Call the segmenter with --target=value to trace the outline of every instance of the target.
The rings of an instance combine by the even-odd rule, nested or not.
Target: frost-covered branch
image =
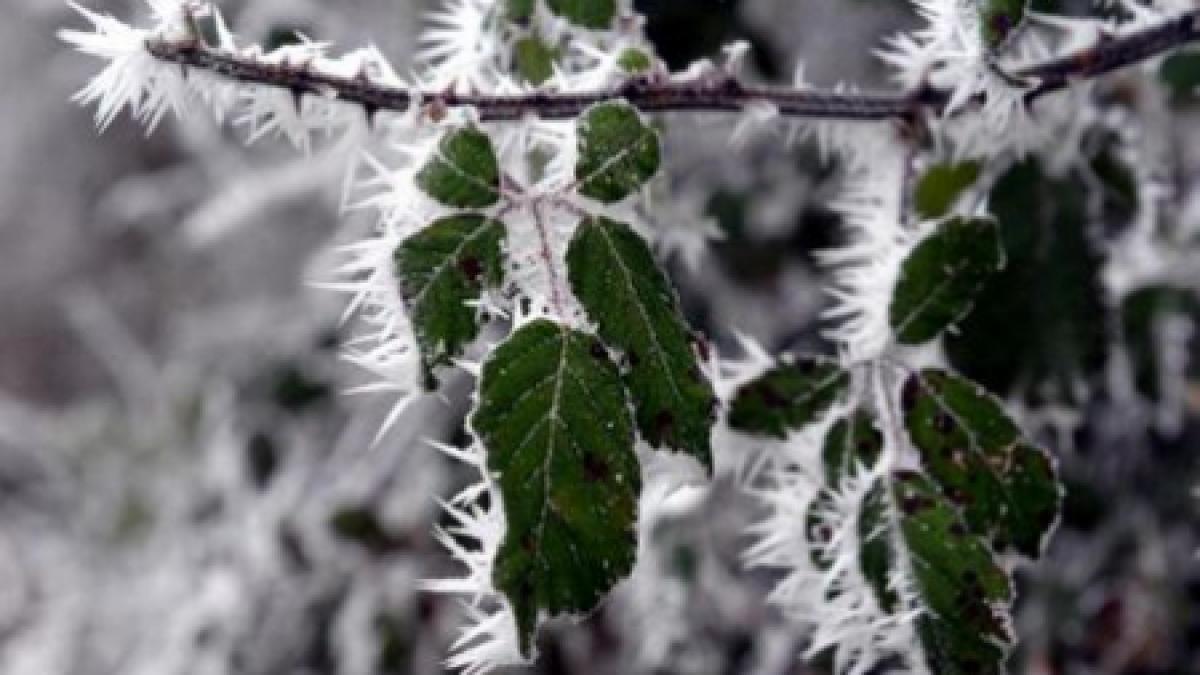
[[[310,63],[279,64],[209,46],[199,39],[148,40],[145,47],[155,58],[185,67],[202,69],[242,82],[286,88],[298,97],[308,94],[360,104],[370,115],[379,110],[408,111],[414,103],[435,108],[473,106],[483,121],[512,121],[531,115],[546,119],[571,119],[595,103],[622,98],[644,112],[740,112],[754,104],[769,104],[783,117],[847,120],[878,120],[909,117],[922,108],[942,112],[950,101],[950,92],[926,86],[906,94],[856,93],[746,84],[725,73],[677,81],[653,77],[636,77],[618,86],[587,92],[534,92],[514,94],[490,94],[422,91],[373,81],[365,72],[349,77],[314,69]],[[1072,82],[1099,77],[1200,39],[1200,10],[1196,10],[1117,38],[1103,34],[1095,45],[1010,72],[1011,80],[1030,83],[1026,101],[1069,87]]]

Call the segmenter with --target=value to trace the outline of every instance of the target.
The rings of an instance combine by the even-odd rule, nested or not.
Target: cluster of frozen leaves
[[[702,477],[747,439],[778,451],[766,480],[775,506],[747,559],[788,570],[774,598],[799,621],[814,626],[813,652],[834,646],[841,671],[864,672],[890,658],[936,673],[1000,673],[1013,644],[1011,572],[1016,561],[1037,559],[1058,515],[1060,491],[1054,462],[984,388],[946,367],[939,351],[944,334],[965,322],[1013,252],[982,196],[1009,163],[1008,150],[1025,150],[1061,128],[1053,105],[1033,124],[1023,99],[1033,85],[1010,72],[1055,50],[1024,33],[1030,20],[1023,1],[918,0],[926,26],[893,42],[883,55],[907,90],[926,85],[947,93],[946,118],[930,121],[931,148],[892,129],[823,122],[806,127],[847,166],[849,185],[838,204],[849,234],[845,245],[822,254],[833,271],[831,319],[840,358],[785,357],[729,386],[707,343],[688,326],[672,283],[655,258],[645,187],[660,172],[663,150],[656,123],[622,100],[597,103],[572,120],[484,124],[474,111],[415,105],[403,115],[353,109],[334,100],[180,72],[147,53],[146,40],[207,40],[208,48],[286,69],[311,69],[411,91],[512,92],[596,90],[636,78],[669,78],[647,45],[628,3],[608,0],[453,0],[431,18],[420,73],[401,79],[373,49],[334,59],[312,42],[268,52],[239,47],[217,13],[203,15],[211,37],[197,35],[198,12],[164,0],[155,4],[158,25],[144,32],[89,13],[97,32],[65,37],[110,65],[80,96],[97,103],[102,126],[124,105],[153,127],[167,109],[184,110],[197,95],[258,135],[278,131],[306,149],[319,133],[331,134],[350,155],[369,151],[370,178],[352,183],[348,203],[380,211],[377,232],[347,249],[344,284],[374,330],[355,343],[354,357],[409,401],[457,366],[477,376],[471,447],[442,449],[480,469],[480,480],[448,503],[455,525],[439,534],[468,570],[467,577],[431,582],[432,589],[471,595],[474,621],[456,645],[451,664],[473,672],[534,657],[538,625],[547,618],[593,611],[636,566],[645,459],[657,449],[690,458]],[[1145,25],[1142,14],[1113,31]],[[770,110],[749,116],[760,123],[773,118]],[[923,170],[911,181],[913,155]],[[1131,334],[1142,316],[1131,308]],[[714,448],[714,438],[742,440]],[[1063,23],[1068,39],[1082,29]]]

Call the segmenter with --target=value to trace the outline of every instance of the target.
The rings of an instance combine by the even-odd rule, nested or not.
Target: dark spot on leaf
[[[662,438],[668,436],[674,428],[675,421],[673,415],[669,411],[663,410],[656,415],[654,421],[654,426],[657,438]]]
[[[473,283],[477,283],[483,273],[483,267],[482,263],[477,257],[471,256],[466,256],[459,260],[458,265],[459,270]]]
[[[607,359],[607,351],[602,343],[598,340],[592,342],[589,349],[590,353],[594,358],[601,359]]]
[[[955,522],[950,525],[949,530],[951,534],[957,537],[961,537],[966,536],[967,532],[965,528],[960,522]]]
[[[934,417],[934,428],[941,434],[947,435],[953,432],[957,426],[955,421],[952,416],[944,412],[939,412]]]
[[[590,482],[604,482],[610,479],[611,473],[610,468],[604,460],[593,453],[588,452],[584,454],[583,465],[585,478]]]
[[[928,498],[918,495],[910,495],[902,499],[901,507],[904,512],[909,515],[913,515],[920,511],[933,507],[934,503]]]
[[[970,494],[960,488],[953,487],[946,490],[946,496],[954,503],[961,506],[966,506],[972,504],[974,500]]]
[[[779,409],[787,407],[788,403],[788,399],[779,392],[770,383],[764,382],[754,388],[754,392],[762,401],[766,407],[774,409]]]

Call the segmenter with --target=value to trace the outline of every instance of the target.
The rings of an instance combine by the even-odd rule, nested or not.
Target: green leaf
[[[651,56],[645,51],[641,49],[630,47],[626,47],[618,57],[617,64],[625,73],[632,74],[639,74],[647,72],[651,69],[653,62]]]
[[[605,594],[632,569],[636,551],[635,521],[640,478],[628,403],[618,370],[597,338],[542,319],[524,325],[494,351],[484,364],[479,389],[479,405],[470,422],[487,450],[488,470],[497,476],[508,527],[494,562],[493,582],[507,596],[516,617],[521,652],[529,656],[540,610],[550,615],[594,610]]]
[[[553,66],[558,55],[557,51],[544,43],[536,36],[527,36],[517,41],[514,46],[514,59],[518,73],[528,82],[535,85],[540,85],[553,76]]]
[[[1029,0],[978,0],[980,4],[980,26],[983,40],[986,46],[992,49],[997,49],[1003,46],[1015,30],[1024,22]]]
[[[734,395],[728,417],[729,425],[736,430],[785,438],[789,431],[796,431],[816,421],[847,391],[850,381],[849,374],[834,361],[817,357],[803,357],[791,362],[785,362],[741,387]]]
[[[1197,98],[1197,92],[1200,88],[1200,51],[1190,50],[1181,50],[1167,57],[1160,65],[1158,74],[1159,78],[1170,91],[1171,102],[1176,105],[1195,102]]]
[[[440,141],[435,152],[416,175],[416,183],[425,193],[446,206],[458,208],[483,208],[494,204],[499,200],[500,174],[497,159],[490,140],[486,134],[475,128],[465,127],[447,133]]]
[[[981,167],[977,161],[967,161],[959,163],[944,163],[933,166],[923,175],[916,185],[914,195],[914,207],[918,215],[925,219],[935,219],[946,215],[964,191],[974,183],[979,175]]]
[[[1035,159],[1015,165],[996,182],[987,201],[999,222],[1007,259],[1006,266],[987,283],[970,314],[958,324],[958,331],[945,337],[946,349],[954,368],[993,391],[1008,393],[1017,390],[1065,402],[1075,402],[1078,381],[1101,376],[1106,366],[1109,335],[1101,274],[1103,260],[1087,217],[1087,197],[1096,191],[1076,174],[1056,178],[1045,173]]]
[[[479,299],[485,286],[497,286],[502,279],[501,251],[506,229],[499,220],[476,214],[464,214],[439,219],[402,242],[394,254],[396,272],[402,296],[406,302],[427,372],[431,375],[434,367],[450,364],[479,333],[477,310],[466,303]]]
[[[859,538],[859,563],[861,572],[874,591],[878,603],[885,612],[892,613],[899,605],[900,597],[889,584],[890,570],[897,564],[889,535],[888,518],[889,501],[887,488],[883,482],[877,482],[864,498],[859,513],[857,526]]]
[[[1113,144],[1107,144],[1089,161],[1089,166],[1100,182],[1101,210],[1100,216],[1113,232],[1131,224],[1137,215],[1140,198],[1136,178],[1133,171],[1120,155]]]
[[[1186,317],[1196,326],[1200,317],[1200,305],[1193,293],[1186,289],[1163,285],[1151,285],[1129,294],[1122,301],[1120,309],[1123,343],[1133,371],[1136,386],[1139,392],[1149,400],[1156,402],[1161,400],[1163,375],[1175,366],[1164,362],[1163,337],[1164,321],[1172,317]],[[1200,353],[1200,335],[1193,334],[1189,346],[1190,358],[1186,375],[1195,377],[1197,368],[1195,355]]]
[[[657,172],[660,162],[660,144],[657,132],[642,121],[637,111],[630,104],[622,103],[600,103],[588,109],[579,124],[578,158],[575,170],[580,194],[604,203],[613,203],[623,199],[638,189]]]
[[[857,464],[870,468],[875,465],[883,451],[883,436],[874,423],[872,415],[865,411],[859,410],[836,421],[827,433],[823,443],[822,458],[827,485],[836,488],[840,486],[842,478],[851,472]]]
[[[984,544],[966,530],[954,508],[925,477],[913,472],[898,472],[893,482],[894,498],[900,514],[900,535],[908,554],[917,599],[925,610],[917,620],[917,631],[930,671],[939,675],[1002,675],[1007,652],[1013,642],[1008,618],[1012,597],[1011,581]]]
[[[806,524],[809,541],[815,545],[812,551],[813,563],[823,569],[828,569],[834,561],[821,553],[829,540],[830,534],[819,516],[820,512],[833,510],[833,493],[842,488],[842,481],[858,464],[868,468],[875,466],[883,449],[883,436],[875,426],[872,416],[865,411],[860,410],[837,420],[827,432],[822,449],[822,459],[826,482],[824,487],[810,505],[806,517]]]
[[[554,13],[565,18],[576,26],[593,29],[610,29],[616,14],[616,0],[548,0],[548,6]]]
[[[906,344],[917,344],[929,341],[970,312],[977,294],[985,282],[1003,266],[1003,252],[995,223],[989,220],[953,218],[940,225],[934,233],[919,243],[904,262],[890,306],[890,323],[899,341]]]
[[[1061,495],[1051,459],[1045,451],[1026,442],[999,402],[976,384],[941,370],[928,369],[910,376],[904,385],[901,399],[906,427],[915,447],[920,451],[923,465],[951,501],[961,506],[967,523],[973,533],[987,537],[1000,550],[1011,549],[1032,559],[1040,556],[1043,540],[1057,517]]]
[[[520,23],[526,23],[532,16],[535,9],[536,0],[506,0],[505,7],[505,17],[510,21]]]
[[[654,447],[665,446],[691,455],[711,469],[710,435],[716,398],[711,385],[701,371],[689,331],[680,312],[675,292],[665,274],[659,269],[646,242],[627,225],[601,217],[587,217],[580,223],[566,253],[569,279],[573,291],[607,343],[622,351],[629,365],[625,379],[634,400],[638,426],[643,437]]]

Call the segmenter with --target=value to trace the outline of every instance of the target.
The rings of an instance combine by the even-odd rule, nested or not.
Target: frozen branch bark
[[[370,115],[379,110],[407,111],[414,104],[451,107],[474,106],[482,121],[514,121],[530,115],[546,119],[571,119],[595,103],[622,98],[644,112],[739,112],[754,104],[771,104],[783,117],[856,121],[867,121],[909,117],[924,110],[943,112],[949,100],[949,92],[926,87],[910,93],[849,93],[744,84],[729,76],[707,77],[686,81],[660,81],[638,77],[616,87],[589,92],[537,92],[511,95],[467,94],[421,91],[373,82],[368,76],[345,77],[315,70],[307,64],[278,65],[211,47],[199,40],[150,40],[145,47],[155,58],[189,68],[203,69],[237,81],[290,89],[297,97],[309,94],[360,104]],[[1096,78],[1187,44],[1200,40],[1200,10],[1191,11],[1155,26],[1118,37],[1103,37],[1096,45],[1011,72],[1014,79],[1031,83],[1026,101],[1066,88],[1074,82]]]

